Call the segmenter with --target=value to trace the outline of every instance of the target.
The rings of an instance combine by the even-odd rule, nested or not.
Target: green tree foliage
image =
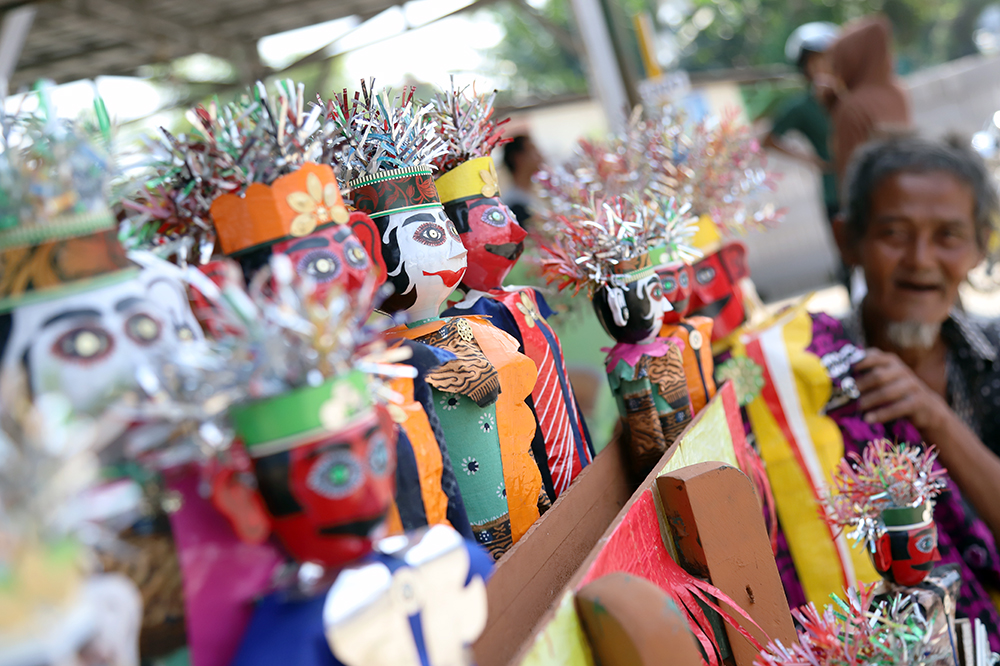
[[[839,24],[870,13],[883,12],[893,23],[900,71],[905,72],[976,52],[972,35],[976,19],[988,0],[691,0],[678,3],[686,6],[689,17],[701,10],[702,25],[709,20],[686,49],[681,64],[691,71],[784,62],[784,43],[796,27],[809,21],[828,21]]]
[[[505,80],[500,101],[504,104],[513,104],[530,99],[534,100],[586,93],[588,88],[584,66],[579,56],[561,44],[532,12],[514,2],[503,2],[486,9],[505,32],[505,37],[498,45],[486,52],[494,73]],[[568,0],[549,0],[536,10],[546,21],[568,34],[576,36],[576,29]]]

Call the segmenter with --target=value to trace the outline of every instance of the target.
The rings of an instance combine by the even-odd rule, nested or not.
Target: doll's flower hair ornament
[[[940,663],[951,663],[952,652],[948,640],[939,640],[934,629],[934,617],[928,617],[914,598],[899,594],[875,603],[875,585],[847,589],[846,599],[833,595],[833,602],[820,613],[812,603],[791,612],[800,628],[797,641],[787,646],[778,641],[770,642],[754,662],[755,666],[922,666]]]
[[[945,470],[939,467],[935,469],[937,454],[933,446],[919,447],[906,444],[895,445],[885,439],[869,442],[861,456],[855,453],[842,460],[833,475],[833,486],[836,492],[825,497],[823,501],[828,523],[841,530],[851,528],[849,536],[859,542],[873,543],[883,527],[880,523],[880,516],[885,509],[917,507],[939,495],[946,487]]]
[[[158,139],[148,141],[146,149],[152,156],[145,169],[121,195],[121,203],[128,216],[121,231],[127,245],[202,264],[211,257],[218,237],[226,253],[240,252],[248,244],[269,242],[298,230],[307,233],[314,227],[293,224],[291,219],[302,214],[319,223],[334,221],[334,215],[315,214],[318,209],[343,210],[341,222],[347,219],[339,194],[328,194],[326,184],[335,183],[334,174],[298,188],[303,192],[299,200],[290,204],[282,222],[269,210],[270,221],[248,220],[261,206],[250,207],[249,212],[234,210],[231,204],[222,212],[216,203],[225,196],[244,197],[253,184],[268,186],[308,165],[328,165],[332,162],[330,138],[333,127],[324,120],[322,105],[306,105],[303,85],[287,80],[276,83],[271,95],[260,81],[232,103],[221,106],[217,100],[191,109],[185,114],[192,131],[176,136],[162,127]],[[246,227],[258,230],[245,240],[233,237]]]
[[[435,125],[443,143],[444,152],[432,161],[438,173],[446,173],[470,160],[490,156],[494,149],[512,140],[503,138],[504,127],[510,118],[497,119],[494,107],[497,91],[487,95],[478,95],[468,86],[456,89],[453,76],[450,89],[438,92],[431,103],[430,121]]]
[[[540,244],[542,255],[542,269],[549,283],[558,282],[560,290],[573,286],[575,294],[587,285],[591,290],[610,283],[620,286],[638,279],[654,268],[644,260],[653,246],[666,245],[674,257],[680,258],[694,255],[685,242],[694,234],[695,219],[687,214],[689,207],[671,199],[654,200],[647,203],[635,196],[621,196],[607,199],[592,199],[588,205],[574,205],[570,213],[552,217],[552,236]]]
[[[677,195],[680,182],[672,142],[678,137],[659,130],[661,126],[642,117],[642,107],[636,107],[623,130],[595,140],[580,139],[572,155],[562,164],[544,170],[535,176],[541,197],[547,210],[542,216],[544,222],[549,216],[569,213],[574,206],[585,205],[594,197],[608,198],[629,195],[652,198],[668,199]]]
[[[738,237],[753,229],[764,230],[776,226],[784,216],[784,209],[776,209],[771,196],[777,185],[777,175],[767,170],[764,150],[753,134],[751,127],[739,121],[737,111],[730,110],[717,117],[709,117],[694,125],[686,132],[690,138],[680,143],[676,143],[671,158],[681,166],[677,173],[682,176],[678,183],[679,194],[692,202],[694,213],[711,216],[727,237]],[[680,118],[665,116],[660,119],[658,131],[663,137],[658,145],[669,146],[677,134]]]
[[[336,160],[343,166],[343,179],[352,180],[382,172],[431,165],[443,158],[446,152],[444,141],[430,120],[432,104],[421,104],[414,99],[415,87],[404,87],[399,94],[392,96],[389,89],[376,93],[374,79],[362,80],[358,91],[351,96],[346,88],[326,103],[327,116],[336,129],[332,144]]]

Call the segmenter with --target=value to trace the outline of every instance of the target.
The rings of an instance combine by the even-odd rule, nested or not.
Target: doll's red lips
[[[450,288],[458,284],[464,275],[467,269],[463,268],[458,271],[441,270],[443,271],[431,272],[425,271],[422,273],[426,276],[437,276],[441,278],[445,286]]]

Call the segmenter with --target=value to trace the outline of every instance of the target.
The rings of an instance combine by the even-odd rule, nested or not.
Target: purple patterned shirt
[[[1000,615],[991,600],[987,589],[1000,590],[1000,560],[993,534],[962,496],[956,484],[948,477],[948,487],[937,499],[934,515],[938,527],[941,564],[955,563],[961,567],[962,585],[957,606],[957,615],[979,619],[986,626],[992,651],[1000,651]],[[884,438],[894,442],[922,443],[922,438],[912,424],[902,419],[883,424],[869,424],[864,421],[857,405],[857,392],[849,360],[863,344],[856,319],[845,321],[846,328],[856,335],[849,337],[844,325],[826,314],[813,315],[813,340],[808,350],[821,358],[832,379],[833,389],[827,413],[838,425],[844,437],[845,454],[853,452],[860,454],[868,441]],[[795,607],[806,602],[784,535],[779,528],[777,561],[790,606]],[[967,342],[974,349],[981,340]],[[951,341],[951,336],[946,334],[945,339]]]

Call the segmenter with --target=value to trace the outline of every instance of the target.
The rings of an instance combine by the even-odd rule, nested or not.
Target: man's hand
[[[855,365],[857,387],[861,393],[859,404],[867,423],[884,422],[900,418],[908,418],[925,437],[932,432],[939,432],[941,427],[947,423],[952,413],[946,402],[920,379],[914,373],[897,355],[872,348],[868,348],[864,359]]]

